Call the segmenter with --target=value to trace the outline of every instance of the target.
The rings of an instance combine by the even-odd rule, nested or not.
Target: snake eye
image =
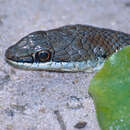
[[[45,62],[50,60],[51,53],[48,51],[40,51],[38,52],[37,52],[35,56],[37,62],[38,61]]]

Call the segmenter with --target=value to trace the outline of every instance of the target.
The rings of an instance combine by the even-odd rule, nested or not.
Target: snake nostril
[[[15,54],[16,50],[14,47],[15,46],[12,46],[10,47],[6,50],[5,55],[6,59],[13,59],[14,58],[16,53]]]
[[[5,57],[8,59],[12,58],[11,57],[10,53],[10,49],[8,48],[5,53]]]

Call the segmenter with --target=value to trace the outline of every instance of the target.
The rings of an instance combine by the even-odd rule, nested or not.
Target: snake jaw
[[[95,62],[93,60],[93,62],[89,60],[88,61],[76,62],[53,62],[53,61],[42,63],[29,63],[25,62],[27,63],[13,61],[8,59],[6,59],[7,62],[13,66],[17,68],[28,70],[42,70],[55,71],[62,72],[60,71],[67,72],[94,72],[100,70],[104,64],[104,59],[99,59],[99,60]]]

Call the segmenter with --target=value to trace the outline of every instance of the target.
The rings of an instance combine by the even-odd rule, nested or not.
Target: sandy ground
[[[74,130],[78,129],[76,124],[80,122],[86,122],[86,126],[81,130],[100,130],[96,119],[96,115],[94,106],[91,98],[88,93],[88,89],[89,83],[92,78],[94,74],[82,73],[62,73],[30,71],[19,70],[11,67],[5,62],[4,57],[5,50],[16,42],[22,37],[26,35],[31,32],[38,30],[45,30],[50,29],[64,25],[69,24],[86,24],[109,28],[126,32],[130,34],[130,0],[27,0],[0,0],[0,68],[0,130]]]

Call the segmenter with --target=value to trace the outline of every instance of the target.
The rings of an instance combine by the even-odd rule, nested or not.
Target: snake
[[[75,25],[67,25],[53,29],[43,31],[43,30],[30,33],[22,38],[16,43],[8,48],[5,53],[5,58],[8,63],[13,66],[21,69],[34,70],[56,71],[73,72],[94,72],[100,70],[104,64],[105,61],[109,56],[128,45],[130,45],[130,34],[110,29],[102,28],[89,25],[85,25],[77,24]]]

